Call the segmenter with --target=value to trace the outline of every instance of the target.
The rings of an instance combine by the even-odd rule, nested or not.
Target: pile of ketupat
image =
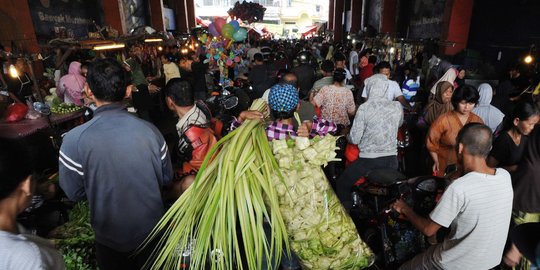
[[[362,241],[351,218],[345,211],[329,184],[321,167],[332,161],[336,160],[336,137],[328,135],[322,138],[316,137],[312,139],[298,137],[294,140],[274,140],[271,144],[282,174],[286,181],[281,181],[280,177],[273,177],[273,183],[278,193],[280,210],[288,232],[291,249],[297,254],[304,269],[359,269],[367,267],[373,263],[374,255],[367,245]]]
[[[153,269],[180,269],[185,262],[183,254],[190,254],[189,269],[263,269],[263,260],[269,264],[269,269],[277,269],[277,264],[280,260],[283,248],[288,251],[286,227],[279,211],[278,196],[271,180],[273,175],[279,175],[279,169],[268,143],[263,122],[254,120],[247,120],[238,128],[220,140],[208,153],[192,185],[175,203],[166,213],[154,229],[145,243],[159,239],[158,243],[147,265]],[[256,99],[250,110],[266,111],[266,102]],[[269,228],[268,238],[263,227]],[[269,225],[263,225],[266,220]]]

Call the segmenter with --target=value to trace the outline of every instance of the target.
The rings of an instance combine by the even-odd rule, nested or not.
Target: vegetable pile
[[[367,267],[375,260],[372,252],[359,236],[352,220],[346,213],[329,184],[321,167],[332,161],[336,160],[335,148],[337,137],[328,135],[322,138],[318,137],[311,139],[298,137],[294,140],[272,140],[272,147],[285,181],[281,181],[279,177],[274,177],[273,181],[278,193],[281,213],[286,225],[292,250],[297,254],[304,269],[359,269]]]
[[[153,269],[182,269],[188,262],[182,258],[189,257],[189,269],[263,269],[263,261],[267,262],[269,269],[276,269],[283,249],[288,250],[286,229],[279,210],[277,193],[271,180],[273,175],[279,175],[279,169],[269,145],[263,123],[253,120],[249,120],[223,138],[209,151],[196,177],[195,181],[165,214],[145,243],[156,239],[160,239],[147,265]],[[266,103],[261,100],[255,100],[251,110],[265,111]]]
[[[82,107],[72,104],[61,103],[52,107],[51,108],[51,112],[54,113],[59,114],[63,114],[75,112],[81,109]]]
[[[95,237],[90,222],[90,210],[87,202],[80,202],[75,204],[69,215],[69,221],[58,227],[51,232],[49,237],[53,238],[55,245],[63,255],[65,264],[67,270],[85,270],[96,269],[94,246]]]

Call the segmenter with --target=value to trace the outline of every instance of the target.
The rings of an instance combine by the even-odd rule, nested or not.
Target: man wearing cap
[[[311,121],[305,121],[296,131],[293,125],[293,121],[294,113],[298,108],[300,100],[298,90],[292,85],[286,83],[284,84],[276,84],[271,89],[268,98],[268,103],[271,114],[275,120],[268,125],[266,129],[267,137],[269,141],[275,140],[279,140],[298,137],[307,137],[312,138],[317,135],[324,136],[329,133],[333,133],[338,129],[334,123],[321,119],[316,118]],[[258,111],[244,111],[239,116],[232,124],[231,130],[239,127],[244,120],[249,119],[263,119],[264,115]],[[281,263],[282,269],[287,270],[301,268],[294,252],[291,258],[284,252]]]
[[[297,109],[300,101],[298,92],[296,88],[289,84],[276,84],[271,88],[268,99],[268,103],[271,114],[274,120],[266,129],[268,140],[294,138],[298,136],[303,137],[313,137],[317,135],[322,136],[336,131],[338,127],[332,122],[318,118],[313,119],[313,121],[306,121],[296,130],[294,129],[293,122],[294,113]],[[237,128],[245,119],[261,119],[265,116],[261,112],[255,111],[244,111],[239,116],[232,124],[232,129]]]

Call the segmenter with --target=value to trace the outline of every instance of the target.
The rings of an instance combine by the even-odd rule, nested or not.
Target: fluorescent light
[[[125,46],[125,44],[110,44],[106,45],[99,45],[94,47],[93,49],[96,50],[106,50],[115,49],[124,48]]]
[[[17,70],[13,64],[12,63],[9,67],[9,73],[12,78],[15,78],[19,77],[18,71]]]
[[[145,39],[144,42],[148,43],[157,42],[161,42],[164,40],[161,38],[147,38],[149,39]]]

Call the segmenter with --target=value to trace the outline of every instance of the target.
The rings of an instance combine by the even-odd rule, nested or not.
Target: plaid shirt
[[[266,127],[266,131],[267,137],[269,141],[276,140],[291,138],[293,139],[297,137],[297,134],[292,125],[288,125],[277,121],[272,121],[270,125]],[[330,133],[335,133],[337,130],[337,126],[333,122],[329,121],[319,118],[314,118],[312,122],[312,126],[309,137],[312,138],[317,135],[324,136]],[[235,119],[231,124],[231,131],[239,127],[241,124]]]

